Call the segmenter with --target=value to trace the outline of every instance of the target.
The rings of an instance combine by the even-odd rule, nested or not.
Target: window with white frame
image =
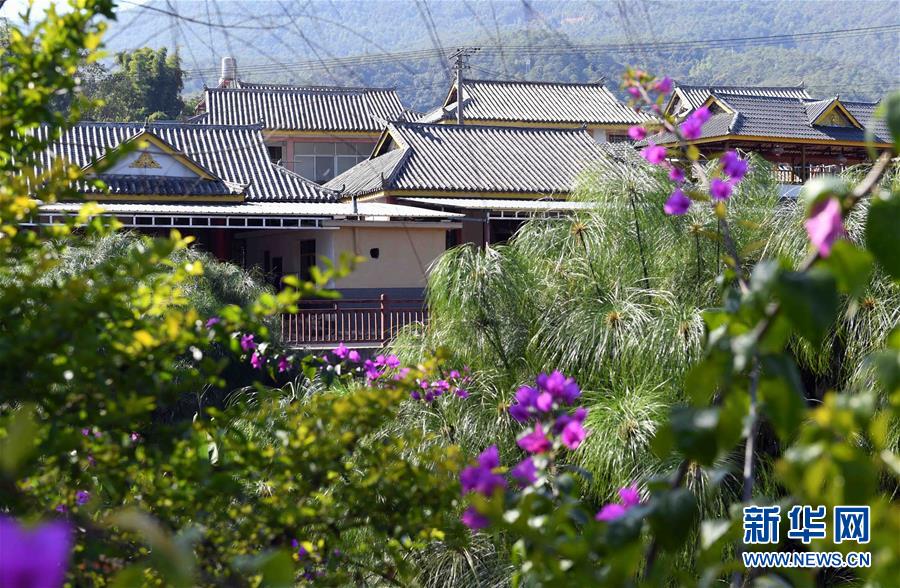
[[[294,172],[320,183],[330,180],[368,158],[374,147],[374,142],[296,142],[294,146]]]

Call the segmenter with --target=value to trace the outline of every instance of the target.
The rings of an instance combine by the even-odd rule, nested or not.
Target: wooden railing
[[[847,166],[838,164],[808,164],[804,165],[778,164],[774,164],[775,173],[778,183],[783,184],[801,185],[808,179],[824,175],[834,175],[839,174],[845,170]]]
[[[281,318],[281,333],[283,343],[300,345],[309,344],[364,343],[383,343],[389,340],[404,326],[416,323],[427,324],[428,313],[423,300],[394,299],[382,294],[378,299],[351,299],[302,301],[296,314],[284,314]]]

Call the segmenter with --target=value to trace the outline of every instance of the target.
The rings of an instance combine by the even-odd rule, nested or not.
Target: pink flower
[[[254,340],[254,336],[255,335],[251,334],[241,336],[240,345],[243,351],[249,351],[255,349],[257,345]]]
[[[690,116],[690,117],[700,121],[701,124],[703,124],[709,120],[711,116],[711,114],[708,108],[704,106],[695,110]]]
[[[749,165],[747,161],[740,158],[735,151],[727,151],[720,159],[723,168],[723,172],[730,178],[733,183],[737,183],[744,177],[748,170]]]
[[[561,438],[562,442],[568,449],[573,450],[577,449],[586,437],[586,432],[580,422],[573,420],[564,427],[561,434]]]
[[[551,448],[551,444],[549,440],[546,436],[542,428],[541,423],[536,423],[534,431],[518,439],[517,444],[524,450],[530,453],[542,453],[547,451]]]
[[[713,199],[721,201],[727,200],[731,195],[733,189],[731,184],[718,178],[713,178],[710,182],[710,193]]]
[[[662,163],[665,159],[666,155],[666,151],[665,147],[658,146],[651,142],[640,152],[640,153],[643,158],[652,164],[656,165]]]
[[[595,520],[602,521],[611,521],[617,519],[626,514],[628,510],[632,509],[640,504],[640,498],[637,486],[633,484],[627,487],[620,488],[618,492],[621,504],[611,503],[605,505],[595,516]]]
[[[612,521],[624,515],[628,511],[625,507],[619,504],[611,503],[604,506],[595,516],[595,520],[600,521]]]
[[[471,529],[476,530],[482,529],[488,526],[490,522],[487,518],[480,514],[475,508],[470,506],[469,508],[465,510],[461,518],[461,522]]]
[[[685,174],[683,170],[678,167],[674,166],[669,169],[669,179],[679,184],[683,183],[685,179]]]
[[[664,77],[664,78],[655,82],[654,86],[655,90],[663,94],[668,94],[672,91],[673,87],[673,81],[668,77]]]
[[[344,344],[343,342],[340,342],[338,346],[332,350],[333,354],[340,359],[344,359],[348,356],[349,350]]]
[[[628,129],[628,134],[631,139],[635,141],[639,141],[644,139],[647,135],[647,131],[644,127],[640,126],[633,126]]]
[[[136,432],[132,432],[131,434],[130,432],[130,439],[132,442],[136,442],[140,440],[140,434]]]
[[[279,359],[277,368],[279,373],[283,373],[289,369],[289,363],[287,359],[288,358],[283,357]]]
[[[263,366],[265,362],[258,352],[254,352],[250,359],[251,366],[255,369],[259,369]]]
[[[698,139],[702,133],[702,123],[697,119],[689,117],[689,118],[679,125],[680,130],[685,139],[690,140]]]
[[[621,501],[624,506],[629,508],[636,506],[640,503],[640,497],[637,485],[633,484],[627,487],[620,488],[618,492]]]
[[[835,242],[846,233],[842,222],[841,203],[835,198],[831,198],[818,204],[813,208],[809,217],[804,223],[810,241],[822,257],[828,257]]]
[[[533,484],[537,479],[537,473],[535,464],[532,457],[528,457],[523,460],[510,471],[511,476],[518,481],[520,486],[524,487]]]
[[[635,86],[629,86],[626,91],[634,98],[640,98],[641,94],[639,89]]]
[[[358,351],[354,350],[350,350],[347,354],[347,359],[351,362],[357,363],[361,361],[361,357]]]
[[[675,189],[664,204],[664,212],[669,215],[682,215],[687,212],[691,205],[691,201],[684,193],[681,189]]]
[[[30,530],[24,528],[14,519],[0,515],[0,576],[0,586],[7,588],[57,588],[63,585],[72,546],[72,539],[69,525],[62,521],[49,522]]]

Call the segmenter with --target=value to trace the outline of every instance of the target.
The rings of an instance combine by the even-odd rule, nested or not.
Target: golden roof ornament
[[[160,169],[161,165],[155,160],[149,152],[144,152],[128,166],[129,168],[148,169],[152,168],[156,169]]]

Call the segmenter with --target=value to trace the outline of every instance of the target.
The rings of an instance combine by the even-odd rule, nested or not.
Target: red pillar
[[[212,230],[212,252],[219,261],[228,261],[230,258],[230,244],[231,240],[229,232],[227,229],[221,229],[217,228]]]

